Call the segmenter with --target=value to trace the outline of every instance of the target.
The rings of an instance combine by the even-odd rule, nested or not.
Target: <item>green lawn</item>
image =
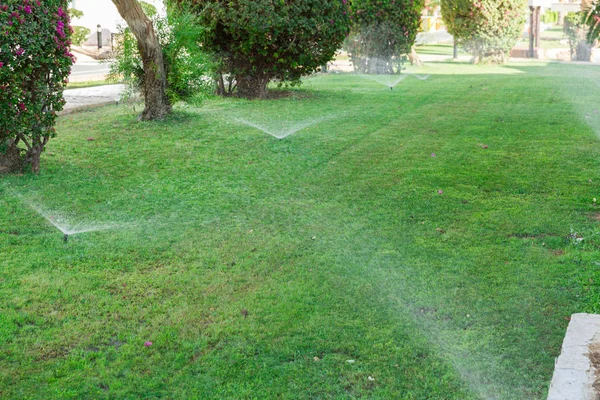
[[[110,82],[106,80],[93,80],[93,81],[71,82],[67,83],[66,89],[75,89],[91,87],[107,85],[114,84],[114,82]]]
[[[503,68],[435,63],[414,72],[431,75],[425,82],[409,76],[393,89],[353,75],[322,75],[308,79],[288,97],[262,101],[209,99],[202,108],[179,108],[167,123],[139,123],[133,110],[113,106],[61,117],[39,174],[3,177],[0,189],[0,398],[66,399],[71,398],[116,399],[151,398],[188,399],[544,399],[571,312],[599,312],[600,211],[591,199],[600,196],[600,115],[595,107],[600,72],[595,67],[517,62]],[[81,227],[109,225],[112,229],[73,235],[65,244],[60,233],[30,206]],[[304,123],[307,127],[281,141],[241,122],[241,118],[276,133]]]

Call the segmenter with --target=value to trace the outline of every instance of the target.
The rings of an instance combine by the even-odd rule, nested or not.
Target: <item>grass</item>
[[[7,176],[0,185],[0,398],[211,398],[528,399],[544,399],[570,313],[598,311],[599,209],[591,201],[600,194],[599,145],[600,116],[593,105],[600,74],[592,67],[520,62],[499,68],[459,64],[430,64],[417,72],[432,74],[426,82],[408,77],[394,89],[351,75],[314,76],[287,98],[263,101],[210,99],[202,108],[179,108],[167,122],[139,123],[133,110],[112,106],[60,118],[39,175]],[[116,224],[115,229],[72,236],[68,241],[25,203],[37,204],[54,216],[85,224]],[[239,116],[272,127],[334,115],[281,141],[233,120]]]
[[[91,87],[99,86],[108,85],[114,84],[114,82],[109,82],[105,80],[96,80],[92,81],[72,82],[67,83],[66,89],[75,89]]]
[[[435,55],[445,55],[449,57],[453,55],[453,43],[437,43],[435,44],[427,44],[416,46],[416,50],[418,54]],[[457,54],[460,55],[465,55],[469,54],[459,47]]]

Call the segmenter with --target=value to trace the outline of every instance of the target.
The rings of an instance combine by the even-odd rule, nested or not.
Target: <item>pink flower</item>
[[[442,193],[443,195],[443,190],[440,189],[440,191],[439,189],[437,193],[441,195]]]
[[[0,67],[1,69],[4,65],[3,62],[0,62]]]
[[[32,12],[31,7],[29,6],[25,6],[24,11],[26,12],[24,13],[31,14]]]
[[[26,111],[27,108],[26,108],[25,104],[21,102],[21,103],[18,104],[19,109],[22,111]]]
[[[20,48],[16,50],[16,55],[19,56],[24,55],[22,54],[26,51],[22,48]]]
[[[145,347],[149,347],[152,346],[153,343],[150,341],[146,341],[144,344]]]
[[[436,157],[436,154],[435,153],[431,153],[431,157]]]

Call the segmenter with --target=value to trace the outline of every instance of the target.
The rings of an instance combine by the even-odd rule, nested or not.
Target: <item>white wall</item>
[[[98,24],[114,33],[118,22],[124,23],[117,10],[116,7],[111,0],[71,0],[71,7],[81,10],[85,15],[81,18],[72,20],[72,25],[83,26],[89,28],[92,32],[96,32],[96,28]],[[160,10],[164,8],[162,0],[144,0],[147,2],[155,5]]]

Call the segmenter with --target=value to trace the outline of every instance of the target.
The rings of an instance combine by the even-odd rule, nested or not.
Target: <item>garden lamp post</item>
[[[100,24],[98,24],[97,27],[97,35],[98,49],[101,49],[102,47],[102,29]]]

